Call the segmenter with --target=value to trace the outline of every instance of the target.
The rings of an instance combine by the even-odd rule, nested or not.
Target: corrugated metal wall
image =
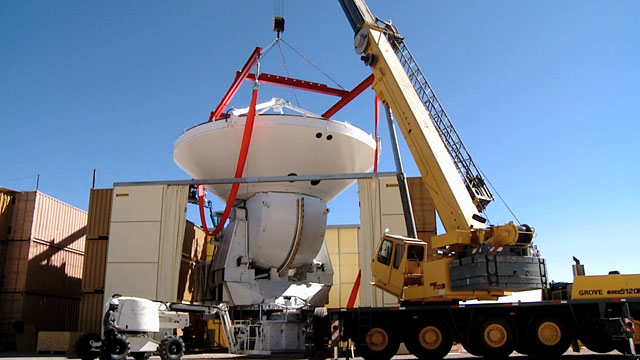
[[[9,224],[4,243],[4,255],[2,277],[0,281],[0,348],[10,349],[15,346],[16,333],[12,327],[16,321],[21,321],[25,327],[34,328],[38,331],[72,331],[76,328],[80,303],[81,287],[87,214],[83,211],[40,192],[14,192],[12,204],[12,213],[8,222],[6,215],[0,216],[0,227],[5,222]],[[0,195],[0,210],[7,199]]]
[[[20,193],[16,193],[16,197],[11,220],[10,229],[8,236],[8,240],[27,240],[31,238],[31,232],[33,224],[36,192],[24,192]]]
[[[77,251],[41,243],[37,239],[30,242],[29,251],[29,257],[27,271],[27,279],[25,291],[32,293],[72,297],[81,297],[81,291],[82,273],[84,257],[84,253]]]
[[[14,206],[15,198],[15,192],[10,190],[0,188],[0,241],[6,241],[8,237],[9,227],[11,223],[12,211]]]
[[[7,242],[10,227],[13,207],[15,200],[15,192],[5,189],[0,189],[0,289],[4,286],[4,282],[5,276],[4,276],[8,247],[8,240]]]
[[[90,332],[98,334],[100,333],[102,318],[102,314],[104,303],[104,294],[100,292],[96,293],[83,293],[81,301],[78,322],[78,331],[85,332]]]
[[[90,193],[89,206],[87,222],[87,239],[95,240],[96,239],[106,239],[109,235],[109,227],[111,215],[112,198],[113,194],[113,189],[92,189]]]
[[[325,235],[325,240],[329,253],[334,272],[333,283],[329,296],[329,302],[328,307],[345,307],[347,303],[360,268],[358,247],[359,249],[359,225],[347,225],[343,226],[328,226]],[[360,303],[359,295],[356,299],[356,306]]]
[[[198,226],[187,220],[186,224],[182,250],[182,255],[178,286],[177,301],[192,303],[194,292],[196,287],[195,282],[196,267],[198,263],[206,261],[206,236],[203,230]]]
[[[82,297],[78,322],[78,331],[100,333],[102,310],[103,312],[105,277],[109,235],[109,227],[111,216],[113,189],[92,189],[90,193],[87,223],[87,239],[85,245],[85,257],[82,281]]]

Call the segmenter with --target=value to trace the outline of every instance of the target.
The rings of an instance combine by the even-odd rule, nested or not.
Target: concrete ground
[[[616,351],[605,354],[596,354],[584,348],[578,353],[570,350],[563,355],[562,359],[570,359],[574,360],[589,359],[626,359]],[[26,354],[8,353],[0,353],[0,358],[7,359],[32,360],[63,360],[74,359],[61,355]],[[225,353],[212,353],[210,354],[198,354],[186,355],[182,358],[186,360],[227,359],[249,359],[256,358],[249,356],[233,355]],[[477,357],[469,354],[462,350],[452,351],[445,359],[480,359]],[[298,358],[294,356],[273,356],[271,357],[262,357],[259,359],[280,359],[293,360]],[[411,355],[398,355],[393,357],[394,360],[416,359]],[[512,359],[527,359],[527,357],[514,352],[509,358]],[[160,356],[153,356],[150,360],[159,360]]]

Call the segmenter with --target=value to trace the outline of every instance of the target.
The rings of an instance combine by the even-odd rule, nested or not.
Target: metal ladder
[[[394,25],[386,24],[389,31],[387,35],[389,41],[394,49],[399,60],[425,107],[428,111],[443,141],[475,204],[479,211],[483,211],[490,202],[494,199],[478,168],[471,157],[445,111],[423,73],[401,37],[397,32]]]

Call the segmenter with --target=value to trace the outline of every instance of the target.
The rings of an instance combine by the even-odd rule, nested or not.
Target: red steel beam
[[[345,96],[344,96],[335,104],[324,113],[321,117],[328,119],[340,110],[361,93],[370,86],[371,86],[374,80],[374,75],[372,74],[364,80]]]
[[[298,79],[263,73],[258,76],[258,81],[262,83],[275,85],[314,92],[333,96],[344,97],[348,95],[350,91],[330,87],[325,84],[312,82]],[[256,74],[250,72],[245,79],[255,81]]]
[[[237,73],[235,78],[233,82],[228,90],[214,111],[211,112],[210,117],[208,121],[210,122],[219,118],[222,112],[229,104],[231,100],[234,96],[242,83],[246,78],[250,71],[258,60],[261,54],[261,48],[257,46],[241,70]]]

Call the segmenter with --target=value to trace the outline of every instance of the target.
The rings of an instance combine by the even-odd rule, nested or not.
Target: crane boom
[[[355,32],[354,46],[364,63],[370,67],[374,75],[372,86],[380,100],[391,109],[419,170],[446,232],[421,241],[385,234],[378,246],[377,256],[373,260],[372,270],[375,285],[397,296],[404,301],[438,301],[472,299],[494,299],[508,292],[543,288],[546,284],[546,264],[531,244],[535,230],[527,225],[518,226],[511,222],[504,225],[485,226],[486,219],[480,214],[494,198],[428,82],[393,24],[380,21],[372,15],[364,0],[338,0]],[[393,253],[394,265],[389,265]]]
[[[386,38],[394,50],[396,55],[409,79],[428,112],[451,158],[478,210],[482,212],[493,199],[493,195],[485,182],[479,169],[471,157],[465,146],[432,88],[394,25],[390,23],[385,23]],[[355,33],[365,24],[377,25],[376,19],[362,0],[341,0],[340,2]]]

